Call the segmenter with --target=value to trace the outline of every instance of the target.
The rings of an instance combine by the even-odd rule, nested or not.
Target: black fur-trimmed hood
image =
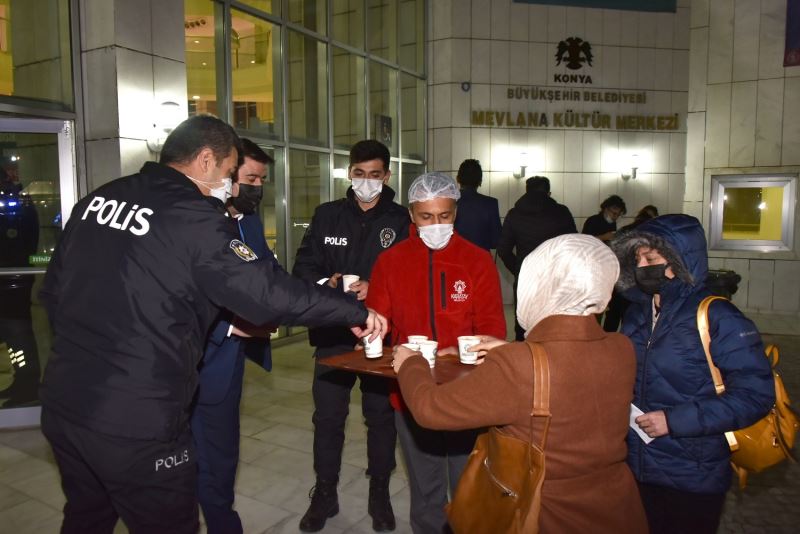
[[[693,216],[681,215],[666,215],[649,220],[633,230],[622,234],[612,241],[611,245],[620,263],[620,276],[616,287],[623,292],[635,286],[636,251],[639,247],[644,246],[656,249],[667,261],[678,278],[689,286],[703,285],[708,271],[705,233],[699,221]]]

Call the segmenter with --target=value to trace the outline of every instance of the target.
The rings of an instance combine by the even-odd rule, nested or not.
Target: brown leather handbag
[[[494,426],[488,432],[479,436],[460,479],[452,500],[446,509],[450,525],[455,534],[536,534],[539,529],[539,515],[541,504],[541,490],[545,474],[545,456],[544,452],[551,416],[549,408],[550,384],[548,357],[541,344],[528,344],[532,354],[534,380],[530,440],[526,441],[504,434]],[[544,430],[539,444],[534,444],[533,436],[534,418],[544,419]]]

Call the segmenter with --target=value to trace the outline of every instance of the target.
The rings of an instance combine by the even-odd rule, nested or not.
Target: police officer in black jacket
[[[230,191],[230,177],[235,170],[242,145],[231,127],[213,116],[194,116],[177,127],[166,140],[159,163],[147,162],[138,174],[118,179],[96,190],[75,206],[47,272],[41,296],[48,312],[54,337],[52,355],[45,370],[41,392],[43,432],[52,446],[67,499],[61,533],[111,532],[119,516],[133,533],[187,533],[198,531],[196,467],[189,431],[189,409],[197,382],[197,367],[209,328],[223,306],[252,324],[274,323],[367,325],[353,328],[357,333],[385,331],[385,319],[333,290],[319,288],[274,269],[270,261],[262,261],[241,241],[235,224],[223,214],[222,203]]]
[[[389,170],[390,156],[388,149],[379,141],[365,140],[355,144],[350,151],[349,174],[352,183],[345,198],[323,204],[317,208],[297,253],[293,273],[303,279],[349,292],[353,300],[364,300],[367,296],[371,271],[379,253],[407,236],[410,222],[407,210],[393,201],[395,192],[386,185],[391,175]],[[309,333],[310,343],[317,348],[314,354],[317,359],[312,390],[315,406],[314,418],[314,467],[317,477],[310,506],[300,522],[300,530],[314,532],[323,528],[327,519],[339,513],[337,487],[351,390],[358,375],[326,367],[322,362],[324,358],[352,350],[359,340],[346,328],[313,328]],[[362,409],[367,425],[368,474],[370,478],[368,511],[373,520],[373,529],[377,531],[395,530],[395,520],[389,497],[388,485],[391,472],[395,467],[396,434],[393,411],[388,399],[388,385],[385,378],[361,375]],[[360,280],[345,288],[340,287],[346,274],[358,275]]]

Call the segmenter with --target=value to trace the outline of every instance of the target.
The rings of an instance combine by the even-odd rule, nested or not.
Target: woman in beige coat
[[[552,416],[546,447],[546,473],[542,491],[540,533],[647,533],[647,524],[636,485],[625,460],[627,435],[636,364],[633,348],[628,339],[620,334],[603,332],[594,315],[605,310],[620,268],[609,247],[591,236],[568,234],[546,241],[525,259],[520,270],[517,315],[528,342],[541,343],[548,355],[551,387],[550,406]],[[507,433],[521,439],[530,440],[530,411],[533,400],[532,354],[525,342],[508,343],[488,340],[481,347],[497,346],[485,357],[485,362],[465,377],[437,387],[424,357],[403,347],[396,348],[394,365],[405,400],[419,425],[438,430],[457,430],[495,425]]]

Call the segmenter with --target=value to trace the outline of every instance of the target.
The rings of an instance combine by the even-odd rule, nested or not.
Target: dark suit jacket
[[[461,189],[461,197],[458,201],[458,210],[454,228],[458,234],[475,244],[487,250],[496,248],[502,228],[500,218],[498,200],[492,197],[480,194],[474,189]]]
[[[267,370],[271,370],[271,347],[268,339],[243,339],[236,336],[227,336],[232,318],[231,313],[225,312],[210,330],[203,359],[200,368],[199,379],[198,402],[202,404],[217,404],[224,399],[230,386],[237,359],[246,356]],[[257,214],[243,216],[238,222],[240,235],[245,243],[250,247],[260,260],[273,262],[275,269],[282,269],[265,241],[263,226]]]

